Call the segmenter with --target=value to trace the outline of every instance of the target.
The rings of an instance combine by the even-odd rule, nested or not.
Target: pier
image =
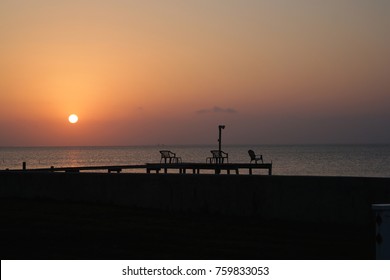
[[[23,166],[22,171],[26,171],[55,172],[70,172],[93,171],[97,171],[101,170],[106,171],[109,173],[119,173],[125,170],[145,170],[146,173],[153,173],[151,172],[159,173],[163,170],[163,173],[169,173],[169,170],[176,171],[181,174],[186,174],[189,169],[194,174],[201,174],[201,171],[214,171],[215,174],[221,174],[223,170],[228,174],[234,173],[238,175],[240,174],[240,170],[248,170],[248,174],[252,175],[254,170],[260,170],[264,169],[268,171],[268,175],[272,175],[272,163],[149,163],[138,165],[115,165],[93,166],[63,167],[35,168],[27,169],[25,161],[22,165]],[[8,170],[11,171],[21,171],[21,170]]]
[[[272,163],[253,164],[247,163],[221,163],[217,164],[197,163],[159,164],[155,164],[149,163],[151,164],[146,164],[147,173],[151,173],[152,170],[158,173],[162,170],[164,170],[164,173],[168,173],[168,169],[178,170],[180,174],[186,174],[188,170],[192,170],[192,174],[200,174],[200,170],[214,170],[215,174],[219,174],[223,171],[226,171],[227,174],[229,174],[233,171],[238,175],[241,169],[247,169],[250,175],[252,175],[254,170],[259,170],[264,169],[268,170],[268,175],[272,175]]]

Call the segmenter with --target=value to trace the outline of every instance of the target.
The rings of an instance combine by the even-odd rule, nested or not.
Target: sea
[[[250,163],[250,158],[248,154],[249,149],[254,150],[256,154],[262,154],[265,163],[272,162],[272,175],[337,176],[372,177],[390,177],[390,145],[224,145],[221,149],[229,154],[229,163]],[[121,165],[134,165],[160,162],[160,150],[171,150],[185,162],[196,162],[205,163],[207,157],[211,156],[210,150],[219,149],[214,145],[186,145],[164,146],[93,147],[0,147],[0,170],[13,169],[22,169],[22,163],[26,162],[27,169],[40,168],[61,167]],[[131,170],[124,172],[146,172],[142,169],[137,171]],[[262,171],[258,171],[260,175]]]

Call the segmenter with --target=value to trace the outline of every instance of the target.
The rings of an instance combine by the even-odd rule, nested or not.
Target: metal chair
[[[176,154],[168,150],[161,150],[160,153],[161,155],[160,164],[163,160],[165,164],[168,163],[181,163],[181,157],[177,157]]]
[[[206,160],[206,162],[213,163],[224,163],[225,159],[228,164],[228,153],[224,152],[225,151],[215,150],[211,150],[210,152],[212,153],[212,157],[208,157]]]
[[[253,160],[254,162],[255,160],[256,165],[258,161],[262,161],[260,162],[263,163],[263,159],[262,155],[256,155],[254,151],[252,150],[248,150],[248,154],[249,154],[251,160],[250,161],[251,164]]]

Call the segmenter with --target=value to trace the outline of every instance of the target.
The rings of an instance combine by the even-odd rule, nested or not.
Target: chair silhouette
[[[224,163],[225,159],[226,159],[227,164],[229,162],[228,157],[228,153],[225,152],[221,150],[211,150],[210,152],[212,153],[212,157],[210,157],[206,158],[206,162],[220,164],[220,163]]]
[[[260,162],[263,163],[263,159],[262,155],[256,155],[254,151],[252,150],[248,150],[248,154],[249,154],[251,160],[250,161],[251,164],[253,160],[254,162],[255,160],[256,165],[258,161],[262,161]]]
[[[161,155],[160,164],[163,160],[165,164],[168,163],[181,163],[181,157],[177,157],[176,154],[168,150],[161,150],[160,153]]]

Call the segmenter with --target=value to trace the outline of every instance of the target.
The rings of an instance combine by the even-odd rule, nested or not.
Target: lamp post
[[[221,156],[221,140],[222,140],[221,138],[222,134],[221,130],[225,128],[225,125],[219,125],[219,137],[218,141],[219,145],[219,153]]]

